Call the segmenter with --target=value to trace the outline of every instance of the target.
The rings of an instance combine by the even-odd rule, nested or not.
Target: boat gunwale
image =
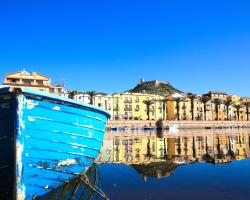
[[[34,98],[39,100],[43,100],[39,98],[43,98],[47,100],[56,100],[54,101],[56,102],[52,101],[51,102],[62,105],[67,105],[67,106],[79,108],[79,107],[90,111],[99,113],[104,115],[109,119],[111,116],[108,112],[103,109],[97,107],[92,105],[87,104],[71,99],[54,94],[44,92],[37,90],[36,90],[29,88],[20,87],[14,86],[16,87],[10,86],[6,86],[4,87],[0,87],[0,94],[11,93],[17,93],[15,94],[21,93],[26,97],[31,97],[32,99]]]

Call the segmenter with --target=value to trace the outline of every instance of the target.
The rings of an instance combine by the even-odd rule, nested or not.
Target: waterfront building
[[[210,109],[211,108],[209,112],[207,112],[207,120],[225,120],[227,119],[226,107],[223,103],[223,101],[227,100],[227,93],[223,92],[213,91],[211,91],[207,94],[204,95],[208,95],[210,98],[210,102],[209,100],[208,105],[210,105]],[[218,119],[217,119],[216,106],[214,102],[215,99],[217,99],[221,102],[220,103],[218,106]]]
[[[60,95],[64,95],[64,84],[59,84],[51,85],[51,80],[49,77],[36,72],[33,72],[31,73],[24,70],[18,72],[10,73],[6,75],[4,80],[3,85],[15,86],[22,87],[26,87],[39,90],[41,91],[59,94]]]
[[[164,97],[159,95],[151,94],[134,93],[124,92],[126,93],[117,94],[113,94],[113,116],[112,114],[113,119],[118,120],[147,120],[149,116],[150,121],[151,120],[166,119],[166,110],[164,107]],[[149,110],[145,103],[145,101],[150,101]]]
[[[233,96],[229,96],[228,99],[230,99],[232,101],[232,105],[230,106],[229,111],[230,119],[237,120],[238,120],[237,111],[237,109],[233,106],[237,105],[242,106],[242,108],[240,110],[239,114],[240,114],[239,118],[241,119],[239,120],[243,120],[244,116],[244,112],[243,112],[244,110],[242,104],[241,99],[242,98],[236,95],[231,95]]]
[[[190,106],[187,99],[186,95],[177,93],[176,93],[172,95],[171,94],[168,98],[167,105],[167,119],[170,120],[186,120],[190,118],[190,113],[187,111],[190,110]]]
[[[249,121],[250,117],[250,98],[248,97],[242,97],[241,99],[241,103],[243,107],[243,120]]]
[[[203,106],[201,102],[199,100],[199,95],[195,96],[194,100],[193,101],[193,111],[192,108],[192,100],[187,96],[189,95],[181,94],[176,94],[178,93],[171,95],[168,97],[167,106],[167,112],[168,120],[192,120],[192,111],[193,113],[194,120],[199,120],[203,119]]]
[[[107,111],[112,115],[113,113],[113,99],[112,95],[110,95],[103,93],[98,93],[98,92],[92,97],[87,93],[85,92],[77,92],[73,97],[74,100],[87,104],[91,104],[91,97],[93,105],[98,107],[102,108]],[[71,92],[67,92],[66,94],[65,92],[65,97],[69,97],[69,93]],[[113,119],[113,118],[114,117],[110,118]]]

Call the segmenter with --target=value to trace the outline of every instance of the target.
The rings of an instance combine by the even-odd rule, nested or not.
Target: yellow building
[[[134,93],[124,92],[126,93],[117,94],[113,94],[113,112],[112,119],[117,120],[147,120],[148,118],[147,105],[143,102],[148,100],[153,102],[152,103],[149,107],[149,119],[152,120],[156,120],[165,118],[166,120],[166,110],[164,107],[165,104],[161,101],[165,98],[163,96],[151,94]]]
[[[236,95],[231,95],[233,96],[229,96],[228,99],[232,100],[232,104],[233,103],[229,112],[231,111],[232,117],[235,121],[236,120],[238,119],[237,113],[237,111],[236,107],[235,109],[233,105],[241,105],[242,101],[241,103],[241,97],[240,97]],[[243,106],[240,110],[240,111],[239,115],[240,113],[239,119],[242,120],[244,119],[244,111]]]
[[[58,84],[54,86],[51,85],[51,79],[48,77],[39,73],[34,72],[30,73],[24,70],[23,71],[7,74],[4,81],[3,85],[17,86],[22,87],[26,87],[35,89],[46,92],[61,94],[63,94],[64,90],[64,86]]]
[[[190,98],[180,94],[175,94],[169,97],[168,96],[167,107],[167,119],[170,120],[192,120],[191,103],[191,102]],[[203,106],[201,102],[199,101],[199,97],[197,96],[194,100],[193,108],[193,112],[194,120],[199,120],[203,119]],[[179,103],[178,101],[179,99]]]
[[[243,97],[241,98],[241,102],[243,105],[243,112],[244,114],[243,119],[247,121],[248,120],[250,119],[250,98],[248,97]],[[247,103],[248,105],[249,106],[246,105]]]
[[[226,107],[223,103],[223,101],[227,100],[227,93],[223,92],[214,91],[210,91],[207,95],[211,98],[210,103],[211,108],[212,108],[210,112],[207,114],[211,115],[207,118],[214,120],[217,120],[216,113],[216,107],[214,103],[213,102],[214,99],[220,99],[221,101],[221,105],[219,105],[218,120],[226,120],[227,118]]]

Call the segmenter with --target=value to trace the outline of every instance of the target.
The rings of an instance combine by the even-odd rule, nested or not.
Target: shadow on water
[[[101,184],[100,175],[98,169],[94,163],[86,173],[86,174],[79,176],[73,180],[67,182],[62,186],[51,192],[42,197],[37,198],[35,199],[42,200],[56,200],[54,199],[61,200],[75,199],[78,200],[101,200],[108,199],[106,195],[101,191]]]

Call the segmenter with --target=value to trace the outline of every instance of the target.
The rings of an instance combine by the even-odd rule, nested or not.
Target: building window
[[[36,83],[41,86],[43,85],[43,81],[41,80],[36,80]]]

